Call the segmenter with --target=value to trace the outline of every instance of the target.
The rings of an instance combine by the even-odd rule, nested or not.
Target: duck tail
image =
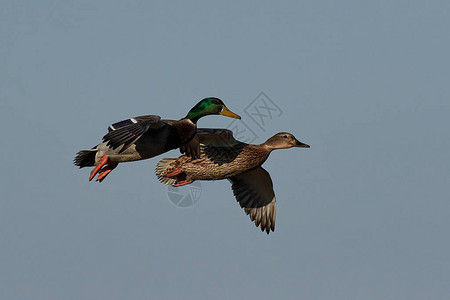
[[[169,185],[174,185],[177,183],[177,179],[173,178],[170,178],[166,177],[167,172],[166,171],[167,167],[173,162],[177,160],[177,158],[162,158],[157,164],[155,169],[155,173],[158,178],[160,182]]]
[[[95,158],[97,151],[96,147],[90,150],[82,150],[77,153],[75,158],[74,159],[74,165],[78,166],[81,168],[85,167],[94,166],[95,164]]]

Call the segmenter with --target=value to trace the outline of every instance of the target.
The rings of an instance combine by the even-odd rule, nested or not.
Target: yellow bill
[[[229,110],[224,104],[221,111],[219,114],[233,118],[240,119],[242,118],[238,115]]]

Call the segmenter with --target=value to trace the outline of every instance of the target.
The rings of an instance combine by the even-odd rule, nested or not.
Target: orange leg
[[[117,167],[118,163],[108,163],[107,165],[102,168],[99,172],[99,174],[96,181],[101,182],[102,182],[107,175],[115,168]]]
[[[178,168],[179,169],[176,169],[166,174],[166,177],[171,178],[172,178],[182,173],[182,170]]]
[[[96,167],[92,170],[90,174],[89,181],[91,181],[100,170],[100,169],[108,163],[108,158],[105,154],[101,159]]]
[[[177,187],[186,185],[192,183],[192,181],[184,180],[182,181],[180,181],[173,185],[173,186]]]

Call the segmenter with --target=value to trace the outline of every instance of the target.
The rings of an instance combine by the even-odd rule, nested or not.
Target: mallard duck
[[[181,186],[191,183],[196,180],[213,180],[228,179],[231,183],[234,196],[251,220],[269,235],[270,230],[274,231],[276,214],[276,201],[271,178],[268,172],[261,167],[273,150],[295,147],[309,148],[310,146],[299,141],[291,133],[281,132],[276,134],[260,145],[248,144],[235,140],[231,131],[226,129],[198,129],[197,134],[201,143],[200,158],[194,158],[183,155],[178,158],[165,158],[159,161],[155,171],[157,176],[162,183],[174,186]]]
[[[140,116],[121,121],[113,124],[108,127],[108,132],[103,138],[102,142],[89,150],[83,150],[78,152],[74,160],[75,166],[83,167],[96,166],[90,174],[89,180],[91,180],[98,174],[97,181],[101,182],[119,163],[147,159],[158,155],[173,149],[180,148],[181,153],[184,153],[190,157],[198,157],[200,152],[200,148],[196,132],[197,127],[196,124],[199,119],[205,116],[219,114],[230,117],[240,119],[240,116],[230,111],[220,99],[212,97],[201,100],[188,112],[187,116],[177,121],[173,120],[161,120],[160,116],[152,115]]]

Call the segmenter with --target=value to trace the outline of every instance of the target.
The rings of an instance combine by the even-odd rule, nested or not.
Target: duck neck
[[[202,116],[197,115],[189,113],[184,119],[185,119],[189,120],[195,124],[197,124],[197,122]]]
[[[255,153],[257,153],[258,156],[262,163],[266,161],[270,154],[274,149],[264,144],[259,144],[261,145],[253,145]]]
[[[264,149],[267,153],[268,156],[273,150],[278,149],[274,147],[266,142],[259,145],[259,146]]]
[[[195,125],[199,119],[204,116],[210,114],[210,113],[204,103],[201,102],[196,105],[190,110],[185,118],[191,120]]]

